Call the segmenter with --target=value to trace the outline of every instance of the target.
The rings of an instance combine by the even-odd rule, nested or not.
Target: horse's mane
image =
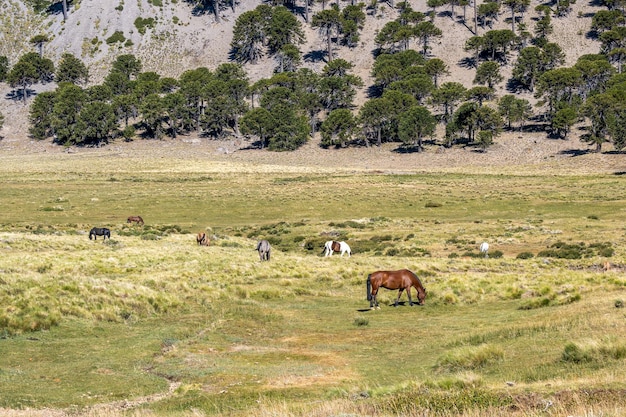
[[[425,288],[422,283],[420,279],[414,272],[409,270],[410,273],[411,271],[411,274],[415,277],[419,284],[422,288],[424,291],[425,289]]]

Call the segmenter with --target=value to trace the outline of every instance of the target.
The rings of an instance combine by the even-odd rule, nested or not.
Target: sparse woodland
[[[590,16],[573,16],[570,0],[545,3],[527,0],[473,3],[463,0],[429,0],[426,5],[419,2],[326,2],[278,1],[260,4],[244,11],[236,1],[189,1],[189,20],[198,15],[211,15],[218,27],[225,12],[235,17],[230,41],[229,59],[213,68],[186,68],[178,77],[161,76],[157,71],[144,71],[141,59],[126,50],[133,46],[123,33],[131,29],[148,36],[156,20],[150,16],[135,19],[133,28],[118,28],[105,42],[119,50],[102,82],[90,82],[90,72],[82,57],[65,51],[56,62],[46,56],[46,44],[59,33],[40,33],[30,39],[33,51],[24,51],[12,61],[0,55],[0,79],[11,87],[10,99],[23,101],[29,108],[29,136],[41,140],[51,139],[61,145],[101,145],[118,138],[129,140],[195,134],[212,139],[243,135],[255,139],[258,147],[279,151],[295,150],[318,133],[323,147],[370,146],[392,141],[409,151],[422,151],[426,143],[448,147],[462,144],[487,149],[504,130],[541,129],[551,138],[567,138],[578,125],[576,135],[599,151],[606,142],[619,151],[626,145],[625,79],[621,72],[626,55],[623,4],[607,0]],[[463,45],[468,55],[456,65],[474,73],[471,87],[456,81],[440,81],[456,69],[431,52],[433,43],[447,35],[438,27],[448,18],[464,33],[472,32]],[[551,40],[555,20],[591,18],[590,29],[583,35],[597,43],[599,53],[579,56],[573,66],[565,66],[565,46]],[[361,36],[369,21],[385,16],[385,23],[375,34],[370,52],[374,57],[367,84],[344,54],[362,44]],[[31,0],[26,5],[44,16],[62,11],[65,20],[82,2]],[[251,81],[246,69],[262,61],[273,66],[272,76]],[[309,32],[320,36],[320,50],[302,50]],[[34,94],[34,85],[56,83],[52,90]],[[366,91],[365,99],[357,102],[357,91]],[[163,8],[163,1],[151,0],[150,5]],[[319,71],[311,69],[310,62],[317,62]],[[116,8],[124,12],[123,0]]]

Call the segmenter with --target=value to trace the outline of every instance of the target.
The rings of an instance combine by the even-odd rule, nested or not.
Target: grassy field
[[[201,160],[103,158],[96,153],[83,157],[59,155],[47,160],[38,155],[2,159],[0,196],[0,415],[181,416],[216,415],[251,416],[419,416],[427,414],[446,416],[539,415],[624,416],[626,350],[624,257],[626,189],[620,176],[429,174],[393,175],[380,172],[336,173],[297,171],[281,172],[254,166],[230,167]],[[428,292],[425,306],[391,306],[397,293],[380,290],[381,310],[371,311],[365,297],[365,277],[374,270],[410,268],[420,276]],[[348,241],[354,256],[322,258],[323,242],[331,239]],[[262,237],[274,245],[271,262],[260,262],[253,248]],[[111,228],[111,241],[89,241],[88,232],[94,226]],[[197,231],[208,231],[212,246],[199,248],[194,241]],[[125,224],[128,215],[141,215],[147,223],[144,227]],[[491,244],[489,259],[478,256],[478,245],[485,240]]]

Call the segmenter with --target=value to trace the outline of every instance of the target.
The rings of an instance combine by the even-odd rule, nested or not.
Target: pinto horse
[[[266,240],[262,240],[258,242],[256,249],[259,253],[260,259],[262,261],[269,261],[270,259],[271,247],[270,243]]]
[[[208,236],[203,232],[199,232],[196,237],[196,238],[198,245],[203,246],[209,246],[210,242]]]
[[[338,252],[341,250],[339,242],[330,240],[332,241],[329,241],[325,242],[324,249],[324,255],[325,257],[332,256],[333,252]]]
[[[92,240],[92,235],[94,240],[97,240],[97,236],[103,236],[103,240],[106,240],[107,236],[108,237],[110,241],[110,230],[107,228],[99,228],[95,227],[90,230],[89,237],[89,239]]]
[[[144,222],[141,216],[129,216],[127,219],[127,223],[136,223],[140,225],[144,225]]]
[[[399,293],[394,305],[397,306],[403,291],[406,290],[409,301],[409,305],[413,305],[411,294],[411,286],[416,288],[418,299],[418,304],[423,305],[426,297],[426,290],[415,273],[407,269],[395,271],[377,271],[368,275],[367,282],[367,300],[370,301],[370,309],[379,308],[377,300],[377,294],[380,287],[392,290],[398,289]]]
[[[324,248],[324,257],[331,256],[335,252],[341,252],[341,257],[347,252],[349,258],[351,254],[351,250],[347,243],[343,242],[331,241],[326,241]]]

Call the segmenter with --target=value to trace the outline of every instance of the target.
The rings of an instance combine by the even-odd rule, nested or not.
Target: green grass
[[[433,174],[412,175],[295,173],[259,174],[206,166],[202,161],[105,159],[59,155],[42,164],[38,156],[3,158],[0,214],[0,409],[63,409],[76,414],[98,404],[111,404],[107,417],[124,414],[115,401],[126,400],[147,415],[255,415],[443,415],[502,415],[516,409],[519,415],[540,415],[551,400],[553,416],[565,416],[599,410],[605,415],[620,415],[626,357],[623,302],[624,208],[626,189],[612,176],[537,176]],[[416,271],[429,291],[425,306],[390,306],[398,293],[380,290],[381,310],[371,311],[365,297],[365,276],[374,270],[406,268]],[[336,237],[351,243],[353,257],[321,257],[323,242]],[[272,261],[260,263],[253,247],[260,237],[273,242]],[[89,241],[87,234],[91,226],[111,227],[112,241]],[[473,256],[484,239],[503,257],[487,259]],[[581,257],[538,256],[547,250],[575,250]],[[210,247],[197,246],[194,235],[202,229],[212,238]],[[142,215],[145,226],[125,224],[128,215]],[[614,266],[608,273],[601,270],[607,258]]]

